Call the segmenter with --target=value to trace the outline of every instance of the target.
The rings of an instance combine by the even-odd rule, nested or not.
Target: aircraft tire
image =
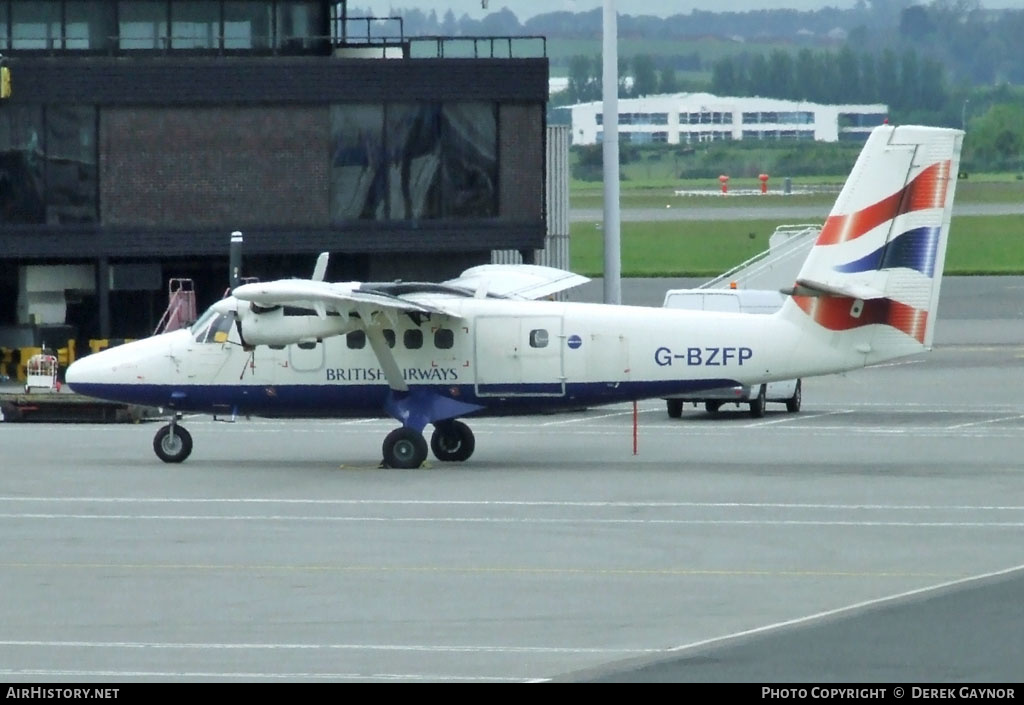
[[[427,457],[427,443],[421,433],[406,427],[401,427],[394,430],[387,435],[382,446],[383,462],[387,467],[405,469],[419,468]]]
[[[443,461],[454,461],[459,462],[467,460],[472,454],[475,448],[475,438],[470,428],[464,423],[460,421],[444,421],[437,424],[431,437],[430,446],[432,451],[437,459]]]
[[[798,379],[796,385],[793,396],[786,401],[786,407],[788,412],[793,413],[799,412],[802,404],[802,380]]]
[[[161,460],[167,463],[181,463],[190,455],[193,445],[192,437],[185,428],[176,425],[173,439],[170,435],[170,424],[160,428],[154,436],[153,447],[156,454]]]
[[[714,414],[718,412],[721,407],[722,402],[718,401],[706,401],[705,404],[705,409],[707,413]]]
[[[764,417],[766,405],[766,385],[762,384],[759,389],[758,395],[750,403],[750,416],[754,418],[759,418]]]
[[[679,399],[668,399],[666,401],[667,413],[670,418],[680,418],[683,410],[683,401]]]

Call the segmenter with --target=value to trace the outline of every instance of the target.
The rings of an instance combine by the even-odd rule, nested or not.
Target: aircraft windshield
[[[219,314],[212,308],[208,308],[197,320],[191,327],[190,331],[193,336],[198,336],[199,332],[207,329],[212,319]]]
[[[211,308],[200,317],[190,330],[196,342],[201,343],[223,343],[228,341],[228,337],[234,318],[230,313],[220,313]]]

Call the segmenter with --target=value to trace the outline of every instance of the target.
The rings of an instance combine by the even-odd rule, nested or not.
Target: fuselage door
[[[475,347],[476,393],[480,396],[560,396],[565,395],[564,356],[564,345],[561,316],[532,316],[526,317],[490,316],[475,319]]]
[[[296,372],[315,372],[323,369],[325,361],[325,344],[321,341],[303,343],[296,343],[287,346],[290,369]]]

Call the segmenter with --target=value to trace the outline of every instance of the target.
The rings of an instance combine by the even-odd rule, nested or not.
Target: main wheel
[[[750,408],[749,412],[751,417],[758,418],[763,417],[765,413],[766,403],[766,385],[762,384],[759,389],[758,395],[750,403]]]
[[[406,427],[401,427],[394,430],[387,435],[382,445],[383,460],[385,465],[392,468],[412,469],[420,467],[427,456],[427,444],[421,433]]]
[[[800,411],[802,400],[802,380],[798,379],[796,385],[793,396],[786,401],[786,407],[788,412],[795,413]]]
[[[430,442],[431,449],[439,461],[465,461],[471,456],[475,448],[475,438],[470,428],[464,422],[451,420],[437,423]]]
[[[679,399],[666,399],[667,413],[670,418],[680,418],[683,410],[683,401]]]
[[[722,405],[722,401],[709,401],[705,402],[705,412],[712,414],[717,413]]]
[[[156,454],[162,461],[169,463],[179,463],[185,460],[190,455],[193,445],[192,439],[188,431],[180,425],[175,425],[173,436],[171,432],[171,425],[169,424],[159,429],[155,435],[153,443],[153,447]]]

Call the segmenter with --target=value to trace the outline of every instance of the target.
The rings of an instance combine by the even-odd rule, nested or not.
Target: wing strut
[[[366,336],[392,390],[400,392],[407,392],[409,388],[396,361],[391,349],[388,345],[383,333],[383,329],[379,326],[370,324],[365,326]]]

